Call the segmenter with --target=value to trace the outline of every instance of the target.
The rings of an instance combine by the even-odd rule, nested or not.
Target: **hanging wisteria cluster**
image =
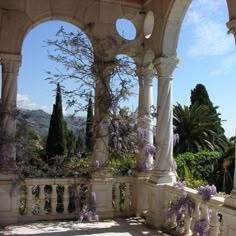
[[[166,214],[167,222],[170,222],[173,216],[176,216],[176,231],[181,231],[181,229],[183,226],[183,217],[186,212],[189,217],[191,217],[195,209],[195,204],[193,200],[189,197],[187,192],[185,190],[185,186],[186,186],[185,182],[177,182],[173,185],[182,191],[180,197],[175,197],[177,198],[173,201],[172,201],[170,206],[168,209]]]
[[[173,186],[181,190],[181,194],[180,196],[175,198],[171,203],[170,207],[168,209],[166,214],[167,222],[171,222],[171,221],[174,215],[176,218],[176,231],[181,233],[184,222],[183,221],[183,216],[187,214],[188,217],[192,217],[193,213],[195,209],[195,204],[193,200],[189,197],[187,192],[185,190],[185,186],[186,186],[185,182],[176,182]],[[208,220],[209,216],[206,216],[206,218],[201,218],[196,221],[194,225],[193,230],[194,231],[196,235],[203,236],[207,236],[208,234],[209,228],[209,224]],[[211,197],[217,193],[216,187],[213,185],[209,185],[205,186],[202,186],[197,189],[198,190],[198,194],[201,196],[203,201],[209,201]]]
[[[215,185],[209,185],[205,186],[200,186],[198,189],[197,187],[198,193],[202,198],[203,201],[207,201],[210,200],[211,197],[217,193],[217,191]]]

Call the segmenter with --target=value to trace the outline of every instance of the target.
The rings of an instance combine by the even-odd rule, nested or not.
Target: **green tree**
[[[87,113],[86,128],[85,139],[86,151],[91,152],[93,149],[94,142],[93,139],[93,117],[94,119],[93,110],[93,106],[92,99],[90,96],[88,105],[87,109]]]
[[[80,129],[78,133],[78,135],[76,143],[76,150],[77,150],[82,153],[83,151],[84,153],[85,147],[85,136],[84,129]]]
[[[67,132],[66,138],[67,144],[68,156],[73,156],[76,148],[76,137],[73,131],[73,130],[68,129]]]
[[[48,135],[46,145],[46,158],[49,159],[57,155],[63,155],[63,156],[67,154],[66,141],[66,131],[65,124],[63,116],[62,105],[61,90],[60,85],[61,84],[57,83],[56,98],[55,104],[53,106],[53,111],[51,116]]]
[[[197,84],[195,88],[192,90],[191,91],[191,98],[190,96],[191,103],[190,107],[191,107],[195,104],[197,103],[199,105],[206,105],[210,107],[214,107],[213,106],[212,102],[211,102],[207,91],[204,85],[200,84]]]
[[[175,131],[179,136],[179,142],[176,144],[174,149],[175,153],[193,152],[197,152],[203,150],[210,150],[214,151],[215,150],[219,151],[223,150],[227,144],[227,142],[224,137],[218,133],[216,127],[220,126],[219,125],[219,121],[214,113],[210,110],[208,106],[204,105],[200,105],[200,106],[196,103],[191,106],[190,108],[187,106],[182,107],[180,104],[174,106],[173,114],[174,116],[173,123],[175,127]]]
[[[195,104],[200,105],[198,106],[205,105],[206,105],[211,112],[216,118],[217,121],[214,128],[215,132],[222,138],[220,139],[224,139],[224,143],[225,145],[223,149],[224,150],[226,150],[227,146],[227,139],[224,133],[226,133],[225,132],[222,126],[222,121],[220,115],[221,114],[217,112],[218,106],[213,106],[213,104],[210,99],[207,91],[204,85],[200,84],[197,84],[195,88],[192,90],[191,91],[191,103],[190,108]]]

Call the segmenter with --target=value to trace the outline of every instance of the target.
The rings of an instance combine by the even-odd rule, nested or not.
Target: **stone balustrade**
[[[43,220],[66,219],[72,219],[78,217],[75,205],[77,200],[76,196],[82,187],[84,191],[84,196],[80,197],[89,205],[89,199],[91,191],[93,191],[91,187],[93,181],[87,179],[77,178],[39,178],[37,179],[26,179],[21,185],[19,189],[19,221],[22,222]],[[117,178],[110,178],[105,180],[103,185],[106,187],[108,181],[112,186],[110,193],[110,199],[112,199],[113,216],[129,216],[132,212],[131,192],[132,184],[134,179],[131,177],[119,177]],[[95,189],[97,196],[96,200],[97,210],[97,214],[103,218],[103,210],[106,211],[106,209],[99,207],[104,198],[99,193],[97,194]],[[76,191],[72,189],[76,187]]]
[[[159,184],[156,192],[152,190],[148,183],[143,194],[149,196],[145,201],[141,202],[139,198],[140,194],[137,190],[137,186],[141,186],[142,180],[137,177],[112,177],[108,178],[84,179],[80,178],[50,178],[26,179],[20,187],[18,197],[20,203],[18,221],[21,222],[26,222],[42,220],[69,219],[74,219],[78,217],[75,205],[75,199],[73,196],[72,186],[76,186],[77,190],[83,189],[84,193],[82,197],[85,202],[89,204],[89,197],[92,191],[96,193],[96,205],[97,213],[100,219],[109,219],[116,217],[126,217],[135,215],[139,204],[148,204],[147,215],[147,220],[152,213],[161,216],[158,228],[162,228],[171,235],[175,235],[176,227],[182,235],[199,235],[194,232],[194,226],[197,221],[206,220],[208,229],[209,236],[214,236],[235,235],[229,232],[235,232],[231,219],[234,220],[235,210],[224,205],[225,198],[219,197],[213,197],[208,201],[203,201],[197,191],[189,188],[184,188],[187,195],[196,206],[190,215],[186,207],[180,217],[181,224],[178,224],[176,214],[169,218],[166,217],[167,212],[171,205],[176,203],[176,199],[179,199],[184,192],[171,184]],[[156,203],[159,207],[156,212],[153,207]],[[108,217],[107,213],[113,212]],[[109,198],[111,202],[107,202]],[[109,189],[106,191],[103,189]]]
[[[185,188],[187,195],[193,202],[195,206],[193,213],[190,216],[187,208],[180,217],[181,223],[177,230],[183,235],[198,235],[194,231],[194,227],[196,222],[202,220],[207,220],[208,224],[208,235],[212,236],[225,235],[227,234],[223,234],[223,225],[224,219],[221,217],[227,212],[227,208],[223,207],[224,202],[224,198],[220,197],[213,197],[208,201],[203,201],[201,196],[199,195],[197,191],[189,188]],[[181,197],[182,191],[176,187],[169,184],[165,184],[164,189],[166,198],[165,207],[166,214],[169,208],[172,203],[177,201],[175,200]],[[176,215],[173,215],[168,221],[167,217],[164,224],[164,228],[171,233],[176,231],[177,222]]]

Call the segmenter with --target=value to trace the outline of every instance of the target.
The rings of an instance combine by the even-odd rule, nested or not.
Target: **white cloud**
[[[38,108],[37,104],[31,101],[30,96],[31,95],[25,94],[17,94],[17,106],[24,109],[38,109]]]
[[[41,109],[48,113],[51,113],[52,112],[52,108],[46,105],[45,106],[41,106],[35,103],[31,100],[31,96],[27,94],[17,94],[17,105],[19,108],[32,110]]]
[[[234,42],[233,37],[230,37],[226,32],[226,31],[222,25],[218,23],[213,22],[209,21],[202,24],[203,23],[196,25],[196,26],[193,32],[192,43],[188,51],[189,55],[194,57],[219,56],[224,55],[232,51],[234,47]]]
[[[191,46],[187,49],[190,56],[194,57],[198,57],[217,56],[224,55],[228,53],[233,50],[234,46],[234,39],[232,35],[229,36],[227,33],[228,30],[225,24],[227,20],[225,16],[227,13],[226,5],[225,1],[221,0],[195,0],[190,6],[185,19],[184,26],[189,32],[193,32],[189,36],[190,44]]]
[[[211,77],[216,76],[222,75],[226,75],[232,72],[233,72],[234,69],[236,65],[236,54],[229,54],[231,55],[227,55],[227,57],[223,57],[219,62],[219,65],[217,65],[215,70],[211,71],[209,74]]]

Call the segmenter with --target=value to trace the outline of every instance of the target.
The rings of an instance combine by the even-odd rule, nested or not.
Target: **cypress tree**
[[[46,145],[46,155],[47,159],[49,159],[57,155],[66,155],[67,151],[66,146],[66,137],[65,124],[63,116],[62,106],[61,89],[59,83],[57,85],[56,96],[56,100],[54,105],[53,106],[53,111],[51,116],[48,135]]]
[[[85,139],[86,151],[91,152],[93,148],[94,143],[93,140],[93,106],[91,97],[90,96],[87,110],[87,113],[86,128]]]
[[[222,121],[220,117],[221,114],[217,112],[218,107],[213,105],[213,104],[210,99],[207,91],[204,85],[200,84],[197,84],[195,88],[192,90],[191,91],[191,98],[190,96],[191,101],[190,110],[195,104],[199,106],[204,105],[205,107],[206,105],[215,117],[217,122],[214,125],[215,132],[217,133],[219,137],[222,141],[222,147],[218,150],[224,150],[227,146],[227,139],[224,133],[225,132],[222,126]],[[214,141],[213,139],[213,143],[214,145]]]
[[[81,153],[83,153],[85,149],[85,140],[84,129],[80,129],[78,135],[78,137],[76,143],[76,150],[80,152]]]
[[[204,85],[200,84],[197,84],[195,88],[192,90],[191,91],[191,95],[190,100],[191,98],[191,103],[190,107],[192,107],[196,102],[199,105],[206,105],[210,107],[214,106],[213,105],[212,102],[211,102],[207,91]]]
[[[67,133],[67,144],[68,156],[73,156],[76,148],[76,137],[73,131],[74,130],[68,130]]]

